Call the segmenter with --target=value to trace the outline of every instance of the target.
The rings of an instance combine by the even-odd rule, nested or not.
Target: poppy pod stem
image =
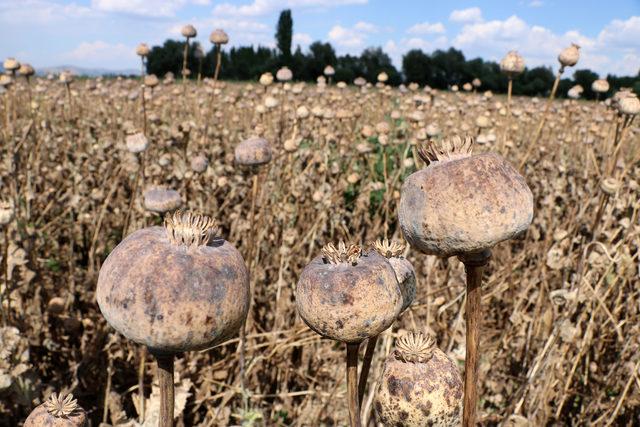
[[[182,76],[182,83],[184,84],[185,83],[186,75],[187,63],[189,44],[189,37],[186,37],[186,40],[183,55]]]
[[[551,105],[555,97],[559,84],[562,75],[565,67],[561,66],[557,74],[554,82],[542,116],[533,138],[529,143],[527,150],[520,163],[518,170],[522,170],[529,157],[534,146],[536,146],[539,139],[544,126],[546,122]]]
[[[359,405],[361,408],[364,397],[368,375],[370,370],[371,364],[374,354],[379,335],[377,335],[368,339],[360,375],[358,383],[358,399]]]
[[[485,267],[491,256],[491,250],[486,250],[479,253],[464,255],[459,258],[465,266],[467,280],[466,325],[466,350],[464,380],[464,400],[463,423],[463,427],[473,427],[476,423],[476,409],[478,397],[477,391],[478,375],[478,355],[480,331],[481,311],[481,295],[482,275]]]
[[[350,427],[361,427],[360,408],[358,397],[358,376],[357,372],[358,354],[360,343],[346,343],[347,351],[347,384],[348,402],[350,421]]]
[[[157,363],[157,373],[160,390],[160,413],[158,427],[173,427],[174,407],[174,357],[171,353],[170,355],[155,355]]]

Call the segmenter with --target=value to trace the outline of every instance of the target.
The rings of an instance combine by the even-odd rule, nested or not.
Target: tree
[[[280,52],[283,65],[290,65],[293,28],[293,21],[291,15],[291,11],[288,9],[282,11],[277,24],[276,39],[278,49]]]
[[[598,79],[598,75],[590,70],[587,69],[575,70],[573,77],[574,84],[578,84],[582,86],[584,90],[582,96],[586,99],[595,99],[595,93],[592,91],[591,86],[594,81]]]
[[[413,82],[423,85],[431,83],[432,79],[432,67],[431,58],[421,50],[417,49],[409,50],[403,57],[402,62],[402,68],[406,81],[410,83]]]
[[[361,54],[360,59],[363,69],[363,76],[370,82],[377,83],[377,77],[379,73],[386,72],[389,78],[387,83],[391,85],[398,85],[402,80],[400,75],[396,68],[394,67],[390,58],[380,47],[375,48],[368,48]]]

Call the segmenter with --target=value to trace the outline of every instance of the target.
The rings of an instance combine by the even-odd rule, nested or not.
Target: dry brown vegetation
[[[138,156],[126,150],[126,133],[143,130],[139,82],[132,80],[77,80],[68,85],[44,79],[16,82],[2,96],[1,197],[8,209],[15,205],[15,216],[3,229],[3,267],[8,260],[8,284],[2,286],[3,327],[0,334],[0,425],[19,425],[33,407],[54,391],[72,392],[94,424],[137,425],[139,348],[108,327],[95,302],[96,275],[104,258],[127,233],[163,219],[143,208],[142,190],[158,184],[180,191],[184,206],[217,219],[223,236],[237,247],[250,265],[254,300],[247,336],[247,396],[243,400],[239,381],[238,338],[209,351],[187,353],[176,360],[177,425],[346,425],[344,347],[309,330],[296,315],[293,294],[300,271],[325,243],[341,240],[368,243],[382,237],[401,239],[396,210],[403,178],[421,165],[414,144],[430,137],[478,135],[475,151],[500,151],[513,165],[520,165],[544,109],[544,101],[514,97],[509,125],[505,98],[468,92],[430,93],[415,87],[405,92],[390,87],[365,89],[293,85],[222,84],[168,83],[147,91],[148,149]],[[521,170],[535,196],[534,222],[522,239],[498,244],[485,274],[478,416],[486,425],[607,424],[627,425],[640,420],[639,282],[640,132],[636,123],[622,131],[621,116],[601,102],[555,101],[539,139]],[[416,302],[380,338],[364,403],[363,425],[373,425],[372,391],[383,361],[400,329],[432,331],[440,347],[463,367],[465,278],[462,264],[454,258],[446,261],[405,249],[419,276]],[[233,165],[234,147],[246,137],[261,135],[273,144],[274,160],[254,170]],[[147,413],[153,413],[157,391],[150,357],[145,372]],[[249,228],[253,174],[260,175],[254,229]],[[201,154],[210,162],[204,172],[193,172],[191,162]],[[623,137],[617,164],[611,165],[615,135]]]

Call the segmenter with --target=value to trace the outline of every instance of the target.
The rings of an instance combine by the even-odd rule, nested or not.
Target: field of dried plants
[[[72,80],[18,79],[2,94],[1,196],[2,200],[2,327],[0,334],[0,426],[21,425],[31,410],[53,392],[72,392],[94,425],[156,425],[158,388],[151,356],[108,326],[96,303],[96,283],[102,262],[124,236],[147,225],[162,225],[163,216],[145,208],[145,192],[156,185],[178,191],[182,207],[217,219],[221,236],[237,247],[249,266],[253,299],[246,336],[244,393],[240,378],[238,337],[210,350],[187,352],[175,359],[176,426],[283,425],[347,425],[344,347],[311,331],[298,317],[293,293],[302,270],[327,242],[349,241],[367,245],[380,238],[402,241],[398,218],[399,191],[407,175],[424,166],[415,148],[425,140],[475,135],[474,152],[498,152],[521,172],[534,195],[534,221],[524,236],[497,245],[484,275],[478,418],[483,425],[629,425],[640,420],[639,263],[640,127],[605,102],[554,100],[545,116],[546,100],[514,97],[508,109],[507,98],[475,90],[439,92],[417,87],[317,85],[293,83],[256,84],[165,81],[146,89],[143,115],[140,81],[123,79]],[[417,294],[412,306],[379,339],[371,369],[371,379],[362,404],[363,425],[374,425],[373,385],[395,340],[404,331],[424,331],[433,334],[439,347],[463,368],[465,353],[465,270],[461,261],[424,255],[407,246],[404,253],[417,271]],[[243,167],[234,163],[234,148],[250,136],[261,136],[272,144],[273,159],[261,167]],[[149,147],[136,154],[134,148],[136,132],[145,132]],[[139,384],[144,384],[146,417],[140,413]]]

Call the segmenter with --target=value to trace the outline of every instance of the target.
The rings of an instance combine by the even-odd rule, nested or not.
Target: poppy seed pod
[[[144,77],[144,85],[149,87],[152,88],[156,87],[159,83],[159,81],[158,77],[154,74],[149,74]]]
[[[29,64],[22,64],[17,72],[21,75],[26,77],[30,77],[34,75],[35,71],[33,67]]]
[[[386,359],[381,377],[378,383],[374,400],[374,406],[379,420],[385,426],[394,426],[417,427],[428,426],[451,427],[459,425],[462,406],[463,386],[460,374],[454,362],[445,355],[435,344],[433,337],[417,333],[409,333],[398,340],[396,348]]]
[[[210,35],[209,39],[211,43],[219,45],[227,44],[229,42],[229,38],[225,31],[221,29],[215,29]]]
[[[327,76],[331,76],[335,75],[335,70],[331,65],[327,65],[324,69],[323,74]]]
[[[143,195],[145,209],[153,212],[162,213],[170,212],[180,207],[182,201],[179,193],[174,190],[155,186],[146,190]]]
[[[402,256],[406,245],[395,242],[390,242],[386,239],[376,241],[373,246],[375,251],[388,260],[394,270],[402,296],[402,301],[401,313],[405,311],[411,304],[415,298],[416,292],[416,278],[415,271],[412,265],[407,259]]]
[[[365,86],[367,82],[365,81],[367,80],[362,77],[356,77],[354,80],[354,85],[358,86],[359,87]]]
[[[474,140],[468,137],[464,139],[457,137],[439,144],[432,141],[420,147],[419,154],[428,166],[408,177],[402,187],[399,214],[402,233],[411,246],[425,253],[442,257],[481,252],[504,240],[509,239],[528,228],[533,216],[533,196],[522,176],[500,156],[489,153],[475,155],[471,153]]]
[[[20,63],[15,59],[10,57],[6,59],[3,63],[3,68],[8,71],[14,72],[20,68]]]
[[[605,93],[609,91],[610,86],[607,80],[605,79],[597,79],[599,80],[595,80],[592,84],[592,91],[598,93]]]
[[[215,236],[217,226],[210,217],[179,212],[166,217],[164,227],[151,227],[136,231],[123,240],[109,255],[100,269],[96,296],[101,312],[112,327],[134,342],[147,346],[152,354],[162,355],[209,348],[224,341],[237,332],[246,319],[249,305],[249,275],[242,256],[229,242]]]
[[[515,51],[511,51],[500,61],[500,67],[501,71],[511,78],[523,72],[525,67],[525,63],[523,57]]]
[[[628,94],[619,98],[616,103],[616,106],[620,114],[627,115],[636,115],[640,113],[640,101],[636,95],[628,91]]]
[[[274,79],[273,75],[271,73],[267,72],[268,73],[264,73],[260,76],[259,83],[264,86],[268,86],[272,84]]]
[[[146,150],[148,146],[148,140],[142,132],[137,132],[126,136],[126,144],[127,150],[131,153],[140,153]]]
[[[310,328],[322,336],[345,343],[359,343],[370,337],[377,336],[391,325],[402,308],[402,297],[394,270],[387,260],[374,251],[363,254],[360,247],[356,245],[346,245],[341,241],[336,248],[333,244],[328,244],[322,249],[322,253],[310,262],[301,273],[296,290],[296,306],[301,317]]]
[[[191,169],[195,172],[200,173],[204,172],[207,168],[209,163],[207,158],[204,155],[200,154],[191,158],[190,163]]]
[[[149,55],[150,51],[149,47],[148,45],[144,43],[140,43],[136,48],[136,53],[137,55],[142,57],[146,57]]]
[[[235,162],[240,165],[249,166],[257,166],[265,164],[271,161],[272,155],[272,151],[271,146],[266,139],[258,137],[252,137],[245,140],[236,146],[235,151]]]
[[[285,82],[292,80],[293,76],[292,71],[287,67],[283,67],[278,70],[276,74],[276,78],[278,81]]]
[[[24,422],[24,427],[41,427],[45,426],[56,427],[82,427],[86,426],[86,413],[77,403],[72,394],[64,396],[54,392],[47,401],[35,408]]]
[[[0,226],[5,226],[9,224],[13,220],[15,213],[15,209],[14,204],[12,200],[0,200]]]
[[[190,24],[184,25],[181,30],[182,37],[183,36],[187,38],[193,38],[197,36],[197,31],[193,25]]]
[[[572,66],[576,65],[579,59],[580,54],[579,52],[580,46],[574,43],[570,46],[562,50],[558,56],[558,60],[560,63],[562,69],[568,66]]]
[[[387,82],[389,77],[388,78],[388,74],[386,72],[382,72],[378,74],[377,78],[378,82],[383,83]]]

